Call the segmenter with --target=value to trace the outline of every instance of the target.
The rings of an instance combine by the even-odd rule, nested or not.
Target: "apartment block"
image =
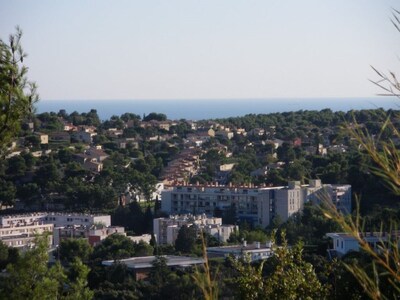
[[[36,235],[40,235],[47,232],[50,233],[49,238],[49,245],[58,245],[62,237],[83,237],[88,238],[92,237],[93,244],[100,241],[110,234],[117,232],[123,232],[124,228],[111,228],[111,217],[108,215],[99,215],[72,213],[37,212],[37,213],[0,216],[0,240],[9,246],[20,248],[30,247]]]
[[[328,185],[322,184],[320,180],[310,180],[310,184],[306,185],[301,185],[298,181],[289,182],[288,186],[270,187],[256,187],[252,185],[246,186],[222,186],[217,184],[211,185],[176,185],[162,192],[162,211],[172,214],[183,214],[187,213],[212,215],[215,210],[220,210],[235,209],[237,217],[254,225],[264,227],[268,226],[274,217],[278,216],[284,221],[294,214],[302,210],[306,202],[318,203],[325,200],[333,202],[339,210],[345,213],[351,212],[351,185]]]
[[[52,224],[47,224],[41,221],[35,219],[31,220],[27,219],[20,223],[13,223],[1,222],[6,225],[0,225],[0,239],[5,245],[21,249],[28,248],[32,246],[37,235],[41,235],[45,233],[49,233],[48,240],[49,238],[49,245],[51,245],[53,241],[52,236],[54,225]]]
[[[80,226],[70,225],[63,227],[55,227],[53,233],[53,245],[59,245],[62,240],[72,238],[80,238],[87,239],[90,245],[95,246],[101,243],[101,241],[105,239],[109,236],[113,234],[119,234],[126,235],[124,227],[114,226],[109,226],[107,227],[100,224],[96,224],[89,227],[90,226],[78,225]]]
[[[185,225],[189,227],[193,226],[197,229],[207,233],[215,237],[218,241],[222,242],[226,242],[230,235],[233,231],[238,230],[237,226],[233,225],[222,225],[222,218],[207,217],[205,214],[199,215],[183,214],[185,215],[172,215],[168,218],[157,218],[153,220],[153,226],[154,234],[156,238],[158,244],[173,244],[177,238],[180,228]]]

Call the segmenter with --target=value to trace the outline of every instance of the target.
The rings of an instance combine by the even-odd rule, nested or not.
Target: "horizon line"
[[[96,98],[62,98],[52,99],[54,98],[39,99],[39,101],[78,101],[82,100],[89,101],[108,101],[112,100],[123,101],[190,101],[213,100],[220,100],[222,101],[227,100],[231,101],[244,100],[298,100],[305,99],[309,100],[330,99],[358,99],[385,98],[399,98],[393,95],[373,95],[371,96],[346,96],[310,97],[280,97],[282,96],[274,97],[261,97],[223,98],[218,97],[214,98],[210,97],[211,98]]]

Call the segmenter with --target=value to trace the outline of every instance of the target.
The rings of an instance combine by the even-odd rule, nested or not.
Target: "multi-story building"
[[[27,219],[22,222],[18,222],[14,223],[13,222],[1,221],[0,232],[0,239],[4,244],[8,246],[22,249],[31,247],[33,245],[35,237],[38,235],[41,235],[45,233],[49,233],[48,240],[49,238],[49,245],[51,245],[53,241],[52,236],[54,225],[52,224],[47,224],[42,221],[35,219]]]
[[[153,220],[153,226],[154,234],[156,238],[158,244],[173,244],[177,238],[180,228],[185,225],[189,227],[193,226],[197,229],[207,233],[215,237],[218,241],[222,242],[226,242],[230,235],[233,231],[238,230],[237,226],[233,225],[222,225],[222,219],[213,217],[209,218],[204,214],[195,216],[190,214],[186,214],[184,215],[172,215],[168,218],[157,218]]]
[[[62,240],[72,238],[82,238],[87,239],[90,245],[95,246],[99,244],[103,240],[109,236],[113,234],[119,234],[126,235],[124,227],[114,226],[107,226],[96,224],[89,227],[82,225],[77,226],[71,225],[63,227],[55,227],[53,233],[53,245],[59,245]]]
[[[182,214],[187,213],[200,214],[204,213],[208,215],[213,214],[215,210],[221,210],[234,209],[238,218],[246,221],[254,225],[264,227],[268,226],[274,217],[279,216],[284,222],[292,215],[302,210],[305,202],[320,202],[326,199],[333,202],[339,210],[345,213],[351,212],[351,185],[323,185],[320,180],[310,180],[310,184],[306,185],[301,185],[298,181],[289,182],[288,186],[270,187],[239,186],[201,185],[177,185],[163,191],[162,194],[162,211],[172,214]]]
[[[58,245],[61,236],[76,237],[84,237],[88,238],[92,235],[93,243],[100,241],[110,234],[121,231],[121,228],[111,228],[111,219],[109,215],[100,215],[69,213],[48,213],[41,212],[37,213],[0,216],[0,240],[9,246],[21,248],[28,247],[32,244],[36,235],[40,235],[46,232],[50,233],[49,238],[49,245]],[[94,224],[98,228],[93,228]],[[106,230],[104,234],[102,232]]]

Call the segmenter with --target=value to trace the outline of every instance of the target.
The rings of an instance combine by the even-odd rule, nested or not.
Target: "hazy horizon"
[[[76,111],[80,113],[84,112],[88,112],[92,109],[96,109],[101,119],[105,120],[114,115],[120,116],[124,113],[134,113],[139,115],[148,114],[152,112],[165,113],[169,119],[189,119],[196,120],[216,118],[226,118],[230,117],[243,116],[247,114],[263,114],[304,110],[315,110],[330,109],[334,111],[346,111],[353,110],[382,108],[387,109],[399,109],[400,101],[395,97],[361,97],[359,98],[319,98],[319,102],[314,99],[301,98],[259,99],[236,99],[241,101],[237,101],[229,99],[201,99],[186,101],[179,100],[155,99],[149,101],[148,99],[137,100],[117,100],[119,99],[105,100],[57,100],[59,101],[44,100],[38,103],[37,107],[39,113],[52,111],[57,113],[60,109],[64,109],[69,113]]]

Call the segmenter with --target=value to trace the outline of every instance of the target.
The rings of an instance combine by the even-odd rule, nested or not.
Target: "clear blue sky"
[[[390,23],[390,7],[400,9],[400,1],[388,0],[276,0],[244,1],[229,0],[99,1],[42,1],[0,0],[0,37],[5,40],[17,24],[24,30],[23,47],[29,55],[26,63],[30,69],[29,78],[38,82],[41,99],[156,99],[298,97],[371,97],[380,91],[367,80],[376,78],[369,65],[385,70],[399,70],[400,35]]]

